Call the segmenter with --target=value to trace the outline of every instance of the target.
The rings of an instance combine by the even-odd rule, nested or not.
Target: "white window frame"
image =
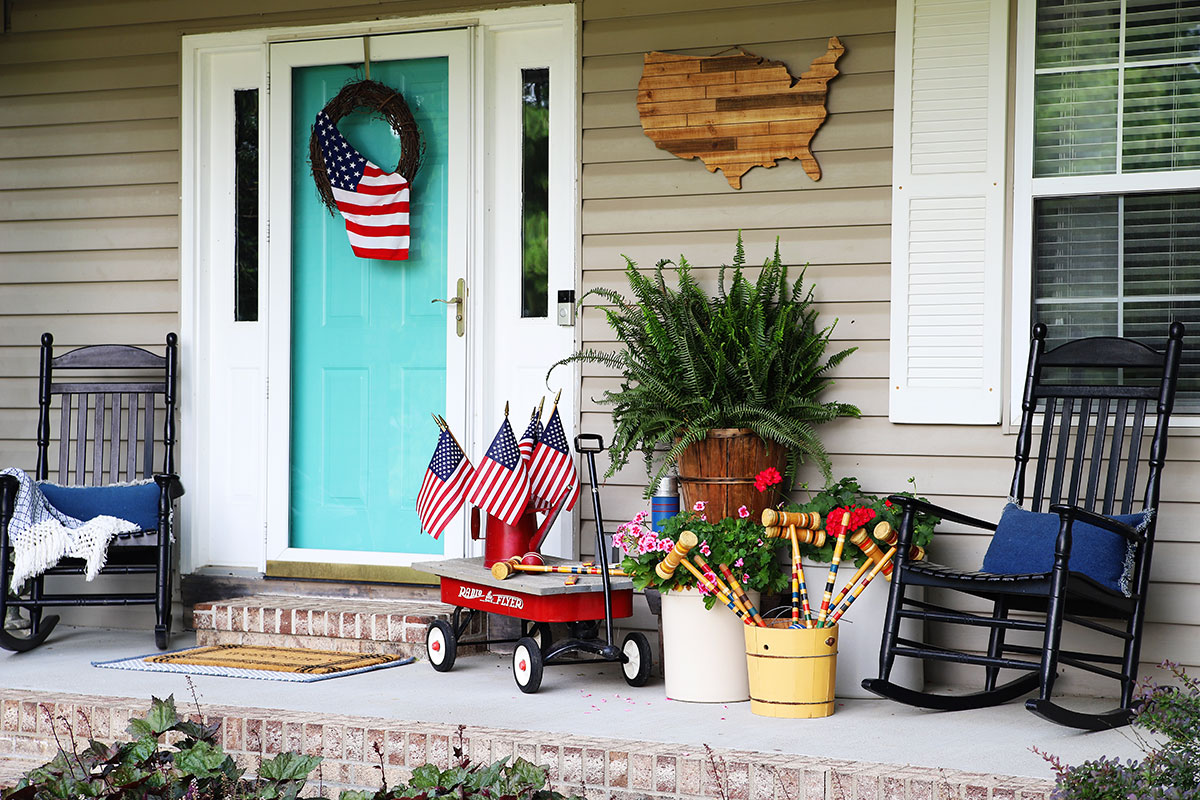
[[[1119,175],[1091,175],[1033,178],[1033,139],[1035,116],[1035,55],[1037,0],[1017,0],[1015,84],[1012,267],[1010,375],[1009,419],[1013,425],[1019,424],[1025,371],[1027,367],[1033,303],[1032,293],[1034,200],[1044,197],[1058,197],[1129,194],[1143,192],[1167,192],[1200,189],[1200,170],[1128,173]],[[1176,416],[1172,422],[1186,426],[1200,427],[1200,415]],[[1118,164],[1120,157],[1120,145],[1118,141]],[[1124,65],[1123,55],[1118,64]],[[1121,109],[1119,100],[1118,123]]]

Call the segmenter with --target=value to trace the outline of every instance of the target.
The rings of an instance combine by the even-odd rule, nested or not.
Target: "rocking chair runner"
[[[926,512],[946,520],[996,532],[997,525],[905,496],[889,497],[904,509],[880,655],[880,677],[865,679],[861,685],[876,694],[915,706],[943,710],[961,710],[996,705],[1037,690],[1038,696],[1025,702],[1030,712],[1061,725],[1096,730],[1122,726],[1131,721],[1156,521],[1155,515],[1182,350],[1183,324],[1171,323],[1164,353],[1128,339],[1100,337],[1071,341],[1046,352],[1046,326],[1034,325],[1015,456],[1016,464],[1010,495],[1017,505],[1028,502],[1034,513],[1048,507],[1051,531],[1057,530],[1050,569],[1050,539],[1044,540],[1044,565],[1013,574],[961,570],[908,559],[916,513]],[[983,691],[964,695],[941,695],[902,687],[888,680],[896,656],[984,666]],[[1101,714],[1068,710],[1050,699],[1059,663],[1120,681],[1120,707]],[[901,619],[991,628],[986,654],[909,640],[900,636]],[[1103,533],[1132,558],[1126,569],[1128,594],[1076,569]],[[908,585],[960,591],[993,602],[992,616],[964,612],[906,596]],[[1064,621],[1119,640],[1121,655],[1063,650],[1060,646]],[[1132,513],[1142,463],[1146,465],[1141,511],[1148,511],[1139,527],[1112,519],[1110,515]],[[1032,631],[1041,635],[1041,647],[1006,642],[1007,631]],[[1025,488],[1035,426],[1041,427],[1031,494]],[[1027,674],[997,686],[1000,669],[1021,670]],[[1153,384],[1121,380],[1135,372],[1154,372]],[[1027,539],[1018,538],[1016,553],[1032,550]],[[1152,427],[1148,456],[1143,456],[1143,436]],[[1036,611],[1036,617],[1010,617],[1010,611]],[[1105,373],[1106,384],[1080,379]]]
[[[141,529],[112,540],[103,574],[154,574],[154,592],[88,593],[45,593],[43,575],[81,575],[86,570],[81,559],[66,559],[29,582],[28,597],[9,598],[12,547],[8,533],[19,481],[11,476],[0,476],[0,648],[27,652],[44,642],[59,620],[57,615],[43,616],[44,608],[71,606],[154,604],[156,613],[155,640],[159,649],[166,649],[171,627],[171,583],[172,505],[184,491],[174,471],[177,335],[167,334],[165,355],[159,356],[138,347],[119,345],[85,346],[54,357],[52,334],[44,333],[41,340],[36,480],[45,481],[49,476],[52,406],[57,406],[57,481],[63,488],[48,485],[44,490],[53,504],[72,517],[87,519],[102,514],[121,517],[140,525]],[[27,637],[2,628],[10,606],[29,610],[31,625]],[[153,473],[157,410],[162,410],[162,473]],[[59,370],[76,370],[84,375],[78,382],[57,382]]]

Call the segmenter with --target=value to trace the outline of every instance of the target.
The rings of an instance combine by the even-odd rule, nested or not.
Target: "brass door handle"
[[[463,278],[459,278],[457,282],[457,295],[448,299],[432,299],[430,303],[436,303],[440,302],[448,305],[452,304],[456,306],[456,316],[455,314],[457,336],[461,337],[465,335],[465,321],[466,299],[468,292]]]

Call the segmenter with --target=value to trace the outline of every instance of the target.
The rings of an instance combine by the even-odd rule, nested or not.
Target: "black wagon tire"
[[[635,687],[644,686],[648,681],[652,668],[652,655],[650,646],[646,636],[640,632],[636,631],[627,634],[623,641],[622,648],[622,673],[628,685]]]
[[[536,693],[539,689],[542,681],[544,664],[541,648],[536,640],[531,637],[522,637],[516,644],[513,654],[513,672],[515,681],[522,692],[528,694]]]
[[[428,625],[426,641],[426,652],[428,660],[435,670],[441,672],[448,672],[453,668],[456,658],[457,643],[453,627],[446,620],[435,620]]]

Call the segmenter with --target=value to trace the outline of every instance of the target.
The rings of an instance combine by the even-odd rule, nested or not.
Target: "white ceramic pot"
[[[674,590],[662,593],[663,656],[667,699],[689,702],[725,703],[749,700],[749,687],[743,622],[731,611],[718,601],[711,610],[705,608],[702,595],[695,588],[683,590]],[[757,592],[749,592],[750,598],[757,605],[760,599]]]
[[[891,584],[881,573],[854,602],[838,624],[839,634],[836,696],[844,698],[873,698],[877,696],[863,689],[861,683],[863,678],[878,676],[883,624]],[[891,673],[892,680],[906,687],[920,690],[923,686],[923,663],[918,659],[897,657]],[[804,565],[806,582],[811,602],[815,597],[814,614],[819,606],[829,564],[806,563]],[[920,620],[905,619],[901,622],[900,636],[921,642],[923,627]],[[855,572],[853,561],[846,561],[840,566],[835,594]],[[924,598],[918,587],[909,587],[908,595],[919,600]]]

